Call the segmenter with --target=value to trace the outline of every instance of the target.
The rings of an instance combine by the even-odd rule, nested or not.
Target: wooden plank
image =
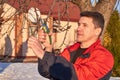
[[[23,19],[23,14],[21,13],[20,15],[16,15],[15,18],[15,56],[17,57],[18,56],[22,56],[22,25],[23,21],[22,23]]]

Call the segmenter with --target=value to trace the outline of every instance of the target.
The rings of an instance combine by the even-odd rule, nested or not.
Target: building
[[[2,4],[3,10],[4,11],[1,15],[4,19],[2,26],[2,29],[0,33],[1,36],[0,41],[1,39],[0,48],[1,48],[0,50],[2,51],[0,55],[3,56],[8,55],[12,57],[35,57],[35,56],[31,49],[27,47],[27,41],[28,37],[32,34],[31,31],[35,29],[37,24],[36,22],[30,20],[29,17],[29,11],[34,9],[34,10],[38,10],[38,16],[34,16],[32,17],[36,18],[40,15],[41,19],[46,19],[47,17],[47,24],[52,31],[54,28],[56,41],[54,48],[61,51],[66,47],[74,43],[75,42],[76,34],[77,23],[79,19],[79,9],[76,5],[72,3],[67,1],[51,0],[30,0],[30,3],[29,0],[24,0],[27,2],[22,2],[22,0],[19,0],[19,2],[16,0],[8,0],[8,2],[3,5]],[[35,12],[33,11],[34,13],[32,14],[35,14]]]

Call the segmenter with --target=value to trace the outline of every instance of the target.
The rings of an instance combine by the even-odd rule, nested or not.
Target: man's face
[[[96,26],[94,26],[92,18],[88,17],[81,17],[78,23],[77,34],[77,41],[80,42],[90,42],[88,41],[97,39],[98,35],[96,35],[97,30],[95,29],[98,29],[94,27]]]

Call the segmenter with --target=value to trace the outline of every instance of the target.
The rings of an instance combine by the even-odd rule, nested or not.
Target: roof
[[[77,6],[71,2],[64,2],[62,1],[58,2],[58,0],[56,0],[55,4],[53,5],[54,2],[54,0],[30,0],[30,2],[28,2],[28,5],[26,4],[23,5],[23,8],[22,5],[19,5],[23,3],[22,0],[7,0],[8,2],[7,3],[13,7],[17,9],[21,8],[25,11],[28,11],[29,8],[34,7],[38,8],[40,10],[41,14],[43,14],[48,15],[50,11],[52,13],[50,14],[53,18],[57,19],[60,18],[60,20],[67,21],[65,20],[75,21],[75,22],[79,20],[79,15],[80,17],[79,13],[80,13],[78,6]],[[61,15],[61,17],[58,17],[58,15]],[[53,8],[53,9],[50,8],[53,6]],[[19,3],[17,2],[20,1]]]

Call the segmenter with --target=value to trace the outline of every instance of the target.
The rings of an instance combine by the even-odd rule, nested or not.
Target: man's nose
[[[82,30],[82,25],[79,25],[77,29],[78,30]]]

